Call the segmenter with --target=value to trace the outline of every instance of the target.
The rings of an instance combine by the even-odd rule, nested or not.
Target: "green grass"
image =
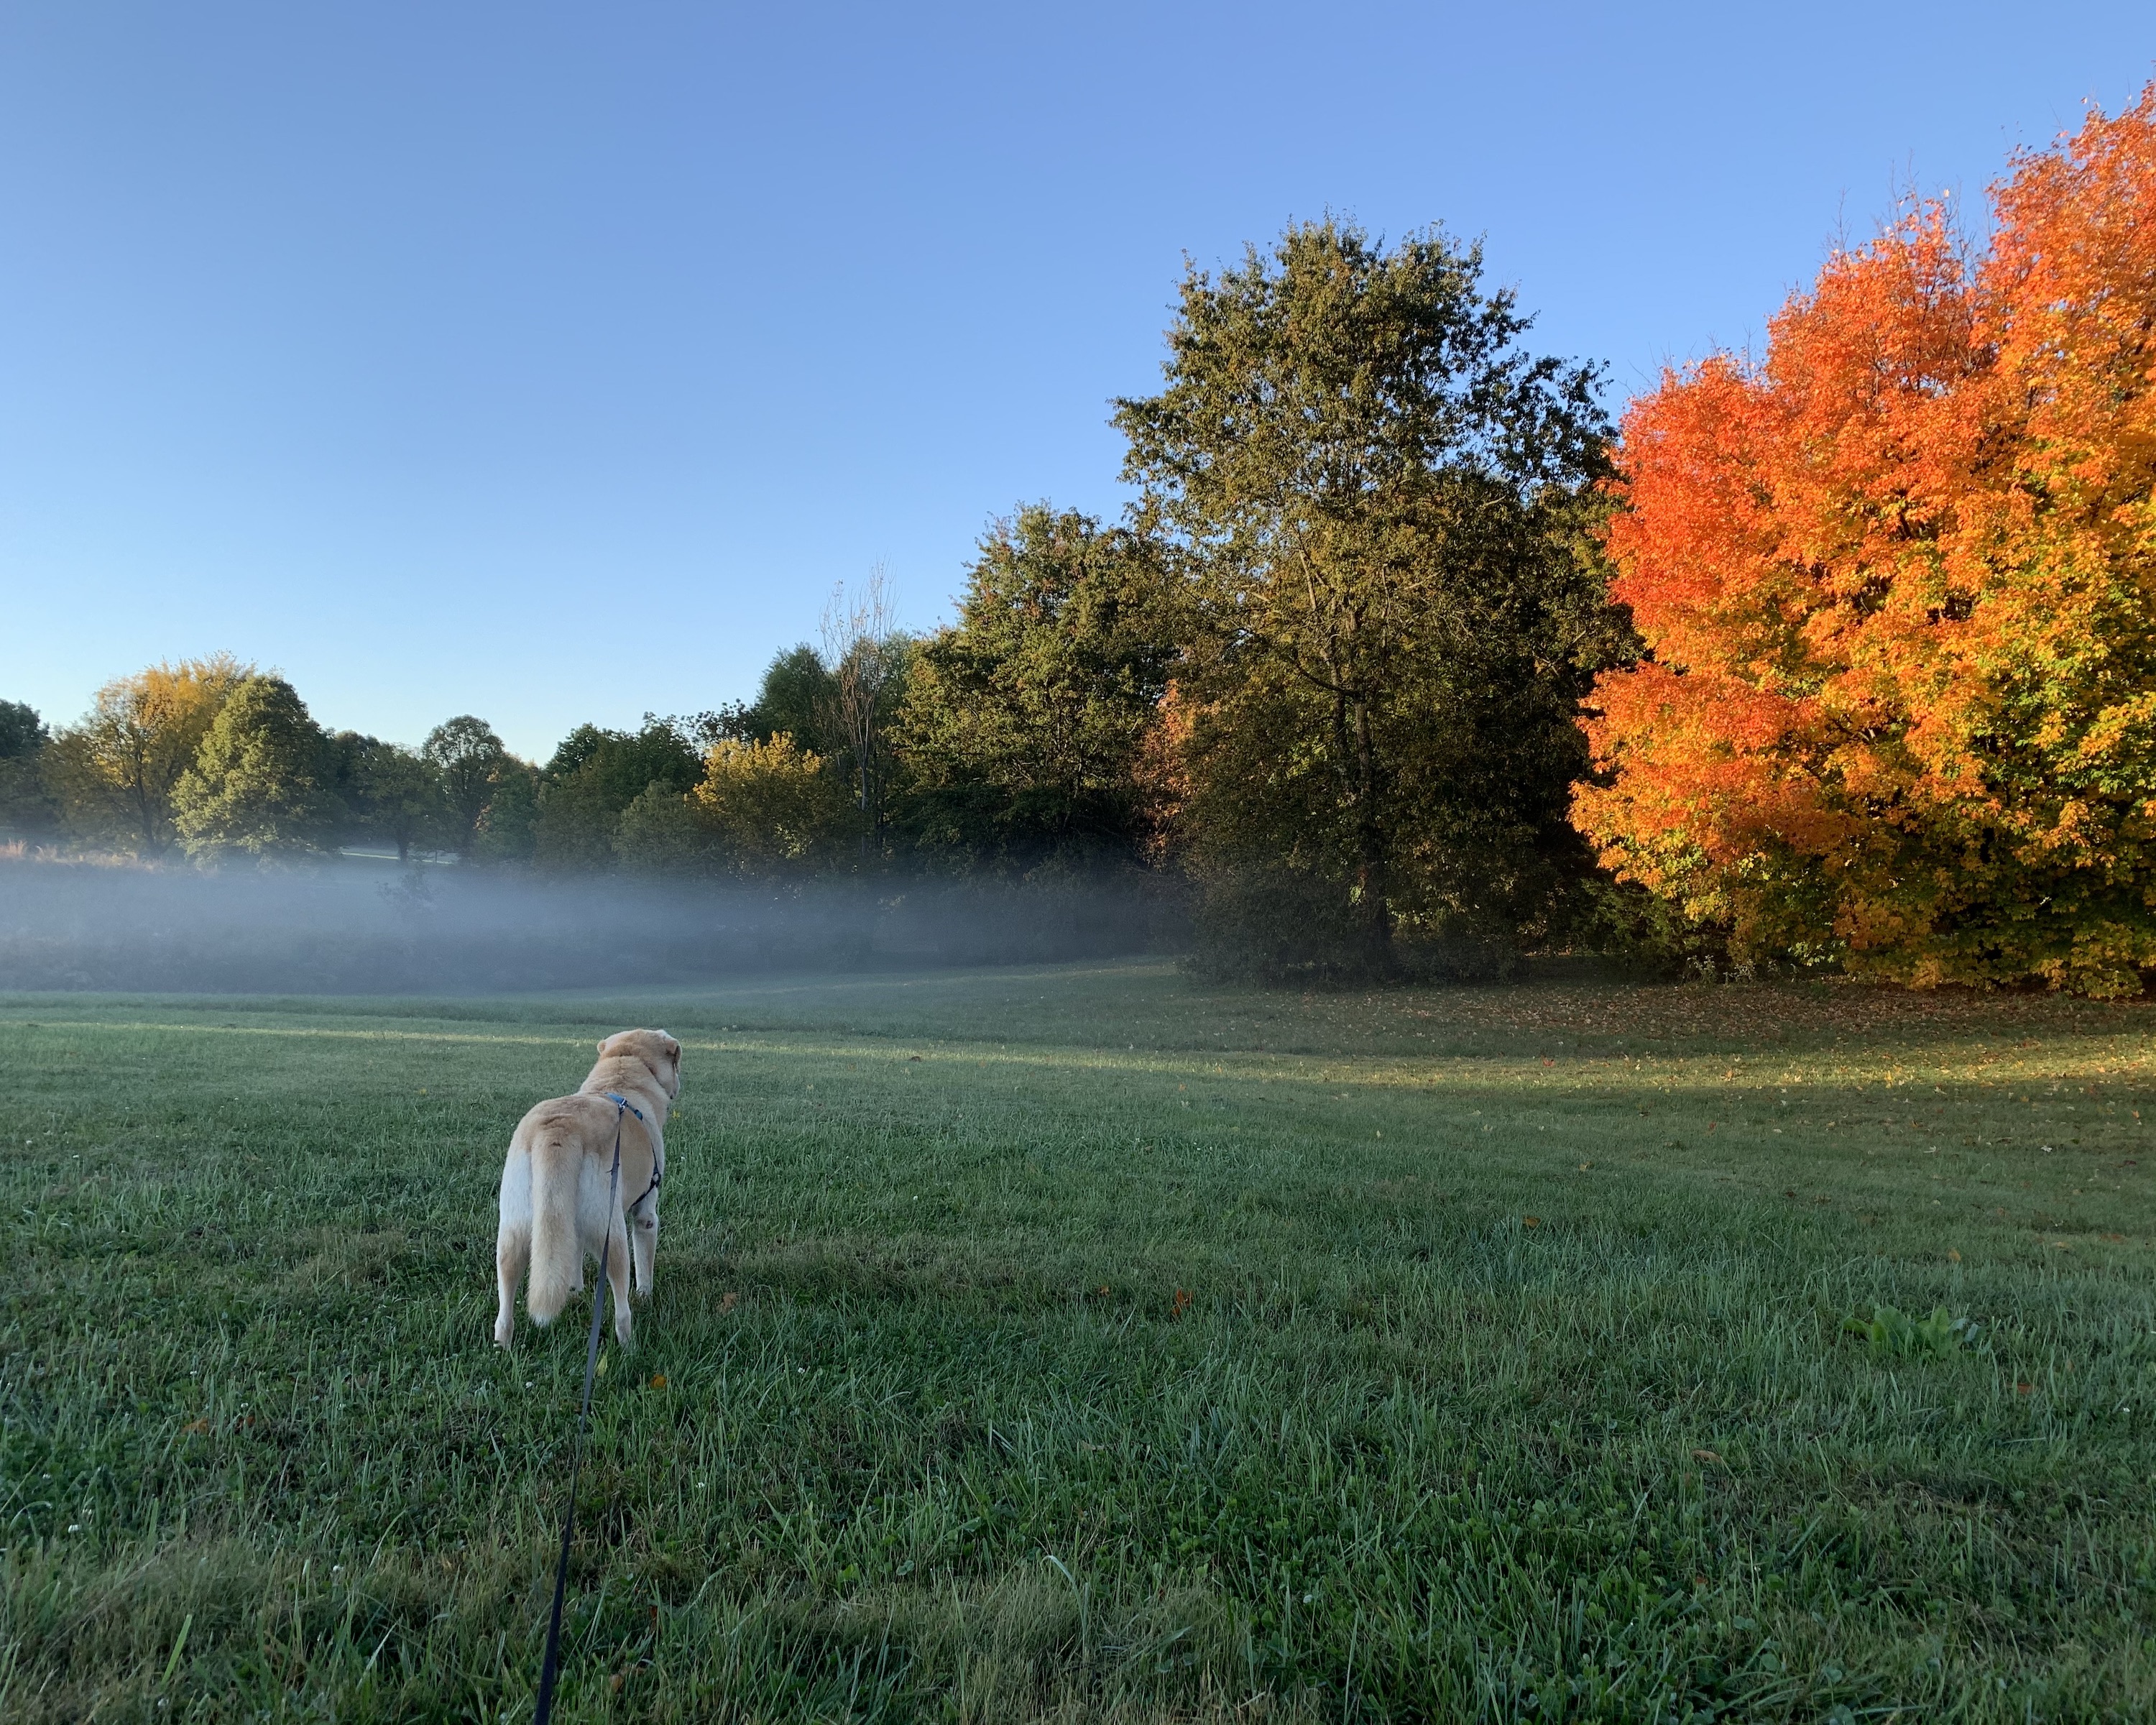
[[[742,986],[654,997],[414,1002],[0,996],[7,1142],[0,1154],[0,1718],[529,1718],[582,1361],[583,1317],[490,1347],[493,1190],[509,1128],[531,1101],[575,1087],[603,1032],[655,1021],[685,1043],[653,1302],[599,1381],[566,1624],[565,1719],[2147,1718],[2156,1712],[2155,1018],[2145,1009],[1825,988],[1635,988],[1578,980],[1459,992],[1312,998],[1204,989],[1152,963]],[[1904,1356],[1841,1331],[1876,1303],[1975,1319],[1974,1344]]]

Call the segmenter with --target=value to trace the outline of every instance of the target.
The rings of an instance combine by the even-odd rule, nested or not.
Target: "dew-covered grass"
[[[582,1361],[584,1315],[492,1348],[492,1197],[508,1130],[531,1101],[575,1087],[600,1034],[659,1023],[685,1043],[653,1301],[599,1380],[567,1615],[563,1719],[2141,1719],[2156,1713],[2155,1011],[2024,998],[1917,997],[1849,987],[1641,988],[1576,978],[1465,991],[1304,997],[1203,988],[1159,963],[1132,964],[760,983],[662,995],[428,1001],[0,996],[0,1717],[10,1721],[529,1718]],[[1840,1322],[1878,1302],[1974,1319],[1976,1340],[1944,1357],[1876,1355]]]

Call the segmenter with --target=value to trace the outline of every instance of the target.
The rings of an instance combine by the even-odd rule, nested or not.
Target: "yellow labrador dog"
[[[617,1340],[626,1347],[633,1332],[629,1301],[631,1252],[624,1210],[635,1217],[634,1264],[636,1291],[647,1297],[652,1290],[657,1227],[656,1204],[665,1166],[663,1128],[670,1104],[679,1092],[680,1044],[664,1031],[639,1029],[617,1034],[598,1044],[599,1059],[577,1094],[539,1103],[523,1117],[512,1137],[501,1180],[496,1259],[500,1304],[493,1337],[503,1348],[511,1342],[514,1292],[530,1265],[526,1309],[535,1323],[547,1325],[581,1289],[584,1260],[606,1245]],[[608,1203],[609,1180],[618,1132],[622,1161],[613,1203]]]

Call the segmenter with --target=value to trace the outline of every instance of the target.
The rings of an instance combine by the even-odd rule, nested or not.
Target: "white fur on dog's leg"
[[[618,1343],[625,1348],[631,1344],[633,1325],[629,1305],[630,1251],[627,1230],[619,1214],[613,1221],[613,1238],[608,1258],[608,1273],[613,1307],[615,1333]]]
[[[509,1348],[513,1332],[513,1308],[516,1292],[526,1269],[530,1243],[528,1231],[513,1229],[502,1231],[497,1243],[498,1311],[494,1327],[494,1340],[498,1347]]]
[[[658,1221],[655,1210],[635,1216],[632,1237],[634,1251],[634,1291],[638,1297],[648,1300],[651,1295],[655,1264],[655,1245]]]

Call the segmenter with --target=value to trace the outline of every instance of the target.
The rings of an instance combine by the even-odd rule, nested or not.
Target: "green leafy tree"
[[[721,741],[742,742],[768,740],[768,732],[759,729],[750,702],[736,701],[718,708],[674,716],[665,721],[696,749],[699,757],[712,746]]]
[[[921,844],[983,862],[994,858],[1029,866],[1046,858],[1132,855],[1142,835],[1143,792],[1137,773],[1145,738],[1164,690],[1174,650],[1158,616],[1159,561],[1142,536],[1043,503],[1022,509],[983,537],[959,604],[958,622],[919,644],[893,742],[909,778],[901,821]]]
[[[221,706],[190,768],[173,790],[173,824],[189,856],[209,861],[235,855],[261,858],[295,855],[317,850],[327,840],[341,811],[325,783],[326,740],[289,681],[275,675],[254,675],[239,682]]]
[[[414,848],[437,840],[449,830],[449,812],[439,772],[413,751],[375,738],[344,732],[331,738],[331,752],[338,768],[335,786],[360,830],[372,839],[395,845],[400,863],[408,863]]]
[[[1568,785],[1586,765],[1574,716],[1589,680],[1621,634],[1581,529],[1604,466],[1606,433],[1594,368],[1528,355],[1518,344],[1529,326],[1509,292],[1483,293],[1480,252],[1430,230],[1384,249],[1355,226],[1330,219],[1291,227],[1273,249],[1218,275],[1187,275],[1160,394],[1118,403],[1117,421],[1130,441],[1124,475],[1143,488],[1140,521],[1163,538],[1186,649],[1162,735],[1164,801],[1208,899],[1206,928],[1215,957],[1260,968],[1388,975],[1403,962],[1396,938],[1502,956],[1584,862],[1565,817]]]
[[[844,744],[825,736],[835,705],[835,685],[830,670],[816,648],[805,643],[776,655],[764,672],[756,699],[745,709],[711,715],[720,734],[707,738],[707,743],[722,741],[768,742],[781,733],[790,737],[800,748],[828,753]]]
[[[469,856],[475,862],[517,865],[531,863],[536,853],[541,781],[537,769],[515,757],[505,754],[490,781],[487,799],[474,829]]]
[[[42,832],[52,827],[58,814],[57,805],[47,785],[44,756],[52,738],[38,712],[24,703],[0,701],[0,829],[27,833]]]
[[[647,714],[642,728],[634,734],[582,725],[562,742],[543,773],[535,835],[536,860],[543,866],[561,870],[595,870],[610,865],[615,859],[615,838],[623,812],[649,789],[677,798],[685,795],[701,777],[700,754],[672,723]]]
[[[648,875],[695,878],[718,876],[738,871],[741,859],[727,848],[720,826],[693,794],[676,793],[654,783],[633,800],[617,822],[613,848],[619,865],[629,872]],[[757,748],[769,746],[728,741],[722,747]]]
[[[15,760],[33,756],[49,741],[49,734],[38,711],[24,703],[0,700],[0,760]]]
[[[481,719],[466,714],[445,721],[431,731],[421,747],[420,758],[439,775],[448,811],[450,844],[460,856],[471,857],[482,816],[515,761],[499,736]]]

